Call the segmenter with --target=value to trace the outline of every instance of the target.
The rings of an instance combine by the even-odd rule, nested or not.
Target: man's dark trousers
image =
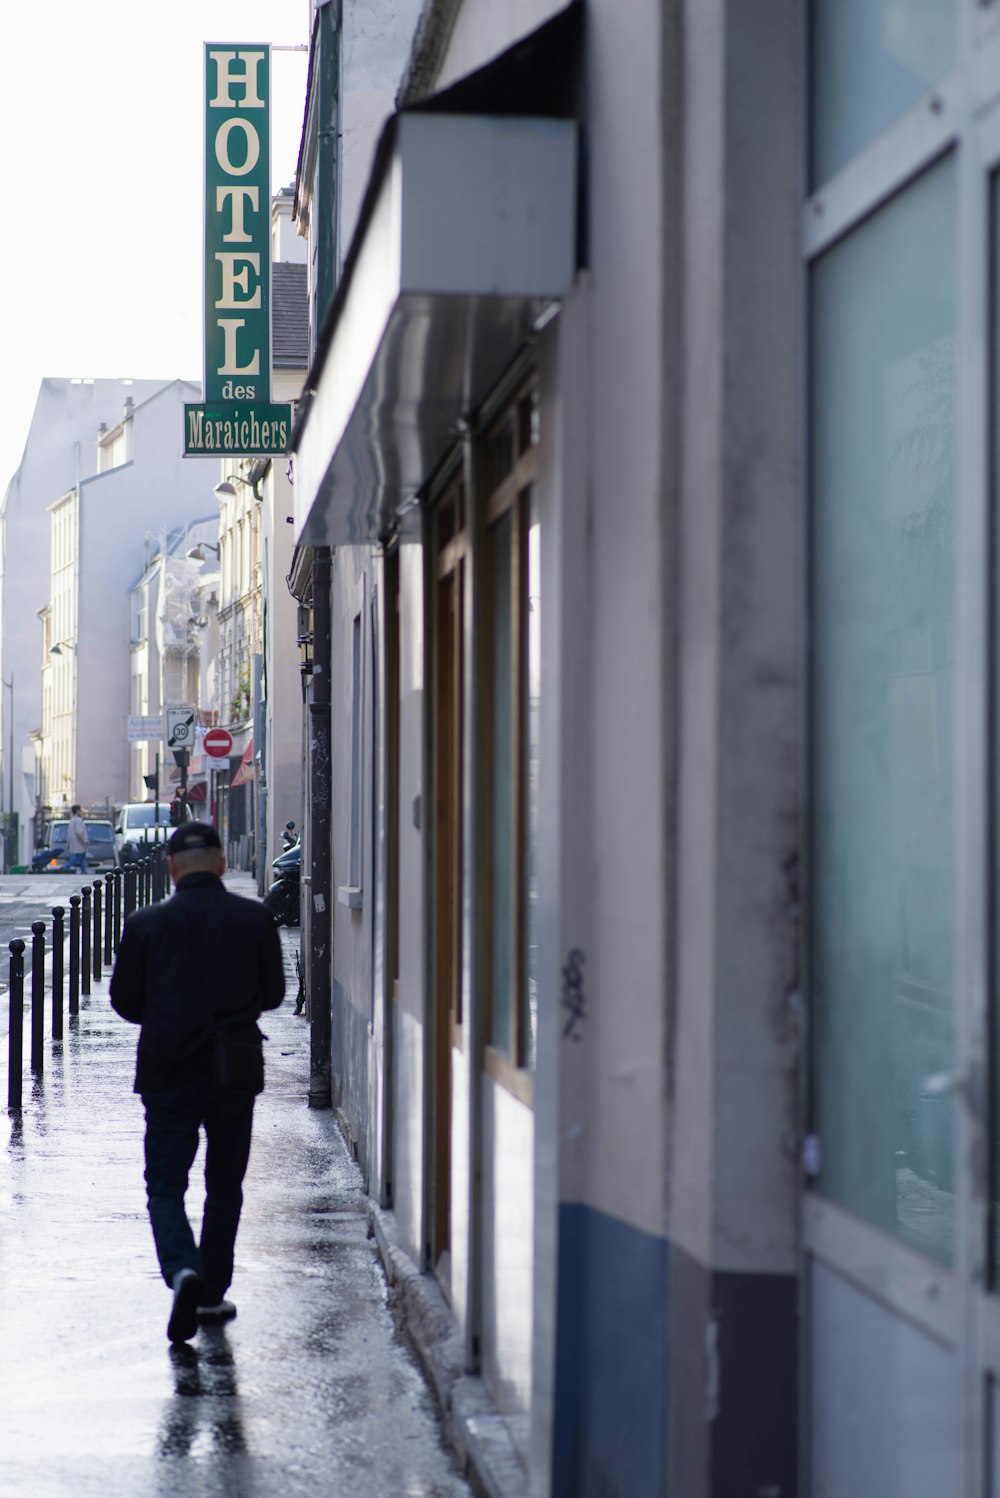
[[[146,1115],[145,1174],[149,1212],[160,1269],[168,1286],[179,1269],[194,1269],[204,1281],[202,1304],[217,1305],[232,1283],[235,1242],[243,1199],[242,1186],[250,1151],[254,1099],[253,1095],[222,1092],[208,1076],[167,1090],[142,1092]],[[196,1246],[183,1203],[202,1125],[206,1134],[206,1196],[200,1246]]]

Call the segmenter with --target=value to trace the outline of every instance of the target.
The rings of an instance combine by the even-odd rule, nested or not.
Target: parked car
[[[116,867],[118,862],[113,825],[109,820],[84,818],[89,840],[87,858],[89,870],[104,871]],[[36,873],[64,872],[67,858],[66,847],[68,819],[54,819],[46,829],[45,846],[36,850],[32,857],[31,870]]]
[[[164,802],[156,803],[128,803],[120,809],[114,831],[115,847],[120,864],[132,863],[139,859],[146,847],[169,837],[171,831],[169,803]]]

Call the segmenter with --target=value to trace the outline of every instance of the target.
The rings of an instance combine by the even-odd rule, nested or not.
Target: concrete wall
[[[145,532],[167,530],[203,517],[215,477],[211,466],[182,460],[183,401],[196,398],[196,388],[177,381],[135,409],[132,463],[88,479],[81,485],[77,641],[76,798],[83,804],[126,801],[128,756],[124,722],[128,711],[129,667],[126,613],[128,591],[142,563]]]
[[[50,577],[50,526],[48,508],[79,481],[96,473],[97,435],[102,422],[112,429],[122,418],[126,397],[138,404],[152,396],[166,382],[155,380],[86,380],[47,378],[41,382],[20,465],[6,490],[2,508],[3,530],[0,588],[0,647],[3,678],[14,679],[13,737],[15,763],[19,768],[22,750],[29,747],[28,734],[41,726],[40,640],[37,611],[48,602]],[[4,691],[0,713],[0,737],[6,805],[7,768],[5,763],[11,728],[10,692]],[[15,799],[22,816],[21,858],[25,857],[31,845],[23,817],[34,809],[30,784],[26,799],[18,793],[15,775]],[[141,566],[141,550],[130,559],[130,583]]]
[[[370,171],[373,153],[384,123],[394,110],[396,94],[423,0],[382,0],[376,5],[370,0],[342,0],[341,58],[339,248],[341,262],[349,249]]]
[[[458,10],[448,48],[436,82],[436,89],[445,88],[509,48],[520,38],[530,33],[565,8],[566,0],[464,0]]]

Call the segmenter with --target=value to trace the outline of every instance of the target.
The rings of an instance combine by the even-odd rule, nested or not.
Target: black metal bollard
[[[113,941],[114,951],[117,955],[120,942],[122,923],[122,888],[123,872],[120,866],[114,873],[114,900]]]
[[[112,963],[113,947],[113,897],[114,875],[109,872],[105,876],[104,917],[104,965],[110,969]]]
[[[92,973],[94,981],[100,982],[102,973],[103,937],[102,904],[103,884],[100,879],[93,882],[92,910],[93,914],[93,938]]]
[[[41,1075],[43,1067],[44,1025],[44,994],[45,922],[37,921],[32,924],[31,983],[31,1071],[37,1075]]]
[[[123,886],[123,918],[127,918],[134,908],[134,890],[133,885],[134,865],[126,864],[122,870]]]
[[[165,859],[163,847],[157,839],[153,855],[153,901],[159,903],[165,898]]]
[[[88,996],[91,991],[92,922],[91,889],[86,885],[81,892],[82,904],[81,935],[81,995]]]
[[[24,974],[24,958],[25,942],[19,937],[9,942],[10,957],[9,976],[9,1034],[8,1057],[8,1110],[20,1110],[22,1101]]]
[[[72,895],[70,902],[68,981],[68,1012],[71,1017],[79,1014],[80,983],[81,895]]]
[[[52,907],[52,1040],[61,1040],[63,1036],[64,978],[64,906]]]

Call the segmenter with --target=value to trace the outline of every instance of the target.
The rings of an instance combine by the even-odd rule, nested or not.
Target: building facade
[[[197,471],[181,461],[176,436],[184,402],[197,396],[198,387],[187,382],[75,381],[45,380],[42,385],[22,463],[7,491],[4,510],[4,657],[15,680],[13,755],[17,759],[19,720],[34,763],[32,776],[23,775],[20,844],[22,862],[30,849],[31,823],[39,791],[53,809],[77,801],[92,808],[114,807],[128,798],[129,752],[126,730],[130,673],[128,641],[123,626],[127,597],[149,533],[197,518],[205,506]],[[31,653],[21,668],[26,616],[33,620]],[[38,670],[38,617],[43,623],[43,668]],[[43,722],[43,692],[50,728]]]
[[[996,242],[1000,28],[994,7],[953,0],[922,6],[813,0],[546,3],[431,0],[421,9],[396,108],[381,134],[343,261],[315,241],[322,168],[297,193],[318,284],[313,360],[294,438],[296,577],[304,610],[311,755],[310,895],[324,959],[310,965],[314,1097],[324,1079],[368,1175],[380,1241],[440,1298],[458,1365],[442,1384],[450,1421],[478,1410],[538,1498],[768,1494],[990,1498],[998,1492],[996,823]]]
[[[187,771],[188,799],[204,813],[207,796],[207,758],[200,747],[204,729],[215,726],[216,675],[218,667],[218,611],[217,516],[211,515],[158,538],[148,562],[128,594],[129,680],[129,713],[140,716],[163,716],[169,707],[191,706],[195,711],[197,730]],[[159,773],[160,800],[171,800],[180,781],[180,772],[164,738],[139,740],[130,744],[127,800],[138,803],[153,798],[146,779]]]

